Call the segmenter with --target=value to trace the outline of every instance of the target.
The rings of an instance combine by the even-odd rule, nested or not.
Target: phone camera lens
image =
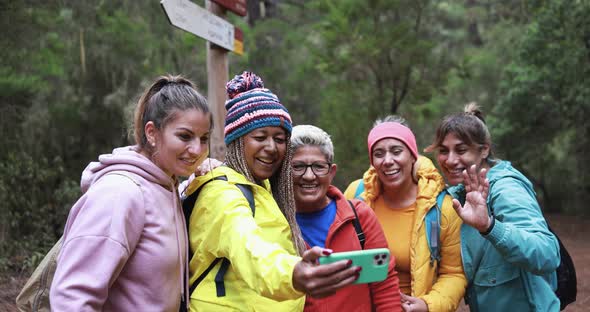
[[[379,260],[380,256],[379,255],[375,255],[374,258],[375,260]]]

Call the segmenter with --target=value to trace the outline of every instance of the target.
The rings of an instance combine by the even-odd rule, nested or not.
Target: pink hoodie
[[[82,174],[81,188],[83,194],[70,211],[64,231],[64,240],[50,293],[51,309],[56,311],[178,311],[181,297],[187,295],[184,272],[187,268],[187,240],[185,223],[176,188],[176,181],[167,175],[147,158],[136,152],[133,147],[116,148],[112,154],[99,156],[99,162],[91,162]]]

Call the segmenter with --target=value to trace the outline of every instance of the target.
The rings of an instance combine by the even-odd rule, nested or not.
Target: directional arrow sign
[[[234,26],[220,17],[210,12],[187,0],[162,0],[161,4],[171,24],[179,28],[203,38],[230,51],[234,51]]]

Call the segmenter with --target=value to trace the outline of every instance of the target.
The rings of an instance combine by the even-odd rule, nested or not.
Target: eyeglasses
[[[312,172],[318,177],[327,175],[330,171],[331,165],[331,163],[323,162],[315,162],[311,164],[299,163],[293,163],[292,166],[292,173],[296,176],[303,176],[306,172],[308,167],[311,168]]]

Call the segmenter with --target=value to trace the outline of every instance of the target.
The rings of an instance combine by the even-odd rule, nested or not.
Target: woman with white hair
[[[317,246],[339,252],[388,247],[383,231],[374,213],[364,202],[357,200],[347,201],[341,191],[331,184],[338,168],[334,161],[333,145],[329,135],[321,129],[310,125],[294,126],[291,138],[291,147],[293,151],[292,168],[294,194],[297,213],[297,221],[308,247]],[[355,311],[401,311],[398,281],[394,257],[390,257],[387,277],[384,281],[365,284],[357,284],[343,288],[334,295],[319,299],[307,297],[304,311],[325,311],[327,306],[332,311],[346,311],[355,306]],[[362,233],[359,238],[358,228]]]

